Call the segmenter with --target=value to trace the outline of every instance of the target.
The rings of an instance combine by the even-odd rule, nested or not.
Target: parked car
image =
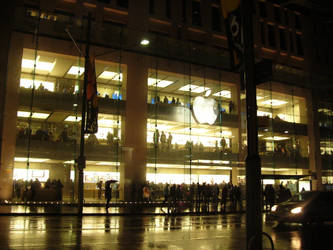
[[[287,201],[273,206],[269,215],[271,218],[275,219],[280,223],[289,222],[312,223],[321,223],[327,221],[333,221],[333,192],[325,191],[308,191],[297,194],[293,196]]]

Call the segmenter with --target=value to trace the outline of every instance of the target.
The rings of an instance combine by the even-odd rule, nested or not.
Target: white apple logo
[[[198,123],[207,123],[211,125],[214,124],[218,116],[218,106],[216,101],[213,98],[198,96],[194,99],[193,106],[193,112],[194,116]]]

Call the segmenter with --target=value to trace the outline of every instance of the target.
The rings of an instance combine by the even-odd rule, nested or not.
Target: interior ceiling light
[[[150,42],[148,39],[144,38],[140,41],[140,44],[143,46],[147,46],[151,43]]]
[[[159,79],[153,78],[148,78],[148,86],[152,86],[157,87],[164,88],[172,84],[173,83],[175,82],[172,81]]]
[[[116,166],[117,164],[117,162],[100,162],[96,163],[96,165],[100,165],[111,166]]]
[[[289,137],[275,136],[271,137],[267,137],[263,139],[265,140],[278,141],[286,140],[290,138]]]
[[[70,161],[65,161],[64,164],[74,164],[75,163],[74,160],[68,160]]]
[[[205,97],[209,97],[211,94],[211,89],[208,89],[205,94]]]
[[[188,84],[184,86],[177,90],[184,91],[190,91],[191,88],[191,92],[196,93],[202,93],[202,92],[210,90],[211,89],[200,86],[189,84]]]
[[[213,94],[213,96],[221,97],[220,96],[225,98],[229,98],[227,99],[231,98],[231,91],[227,90],[223,90],[221,91]]]
[[[41,113],[36,112],[32,113],[32,118],[41,119],[45,119],[51,114],[47,113]],[[18,111],[17,113],[17,117],[23,117],[25,118],[30,117],[30,112],[26,111]]]
[[[81,121],[81,117],[72,116],[68,116],[64,121],[69,122],[77,122]]]
[[[271,99],[269,100],[264,101],[260,104],[275,106],[279,106],[288,103],[285,101],[275,99]]]
[[[53,69],[55,65],[56,61],[52,62],[49,62],[39,61],[40,57],[38,56],[36,59],[36,69],[38,70],[51,72]],[[23,57],[21,65],[22,67],[23,68],[28,69],[32,69],[34,68],[35,60],[28,59],[24,59]]]
[[[100,74],[98,78],[112,80],[119,81],[117,80],[122,81],[123,79],[123,75],[121,72],[120,74],[116,72],[109,71],[105,71],[101,74]]]
[[[260,100],[264,98],[265,97],[260,96],[256,96],[256,100]]]
[[[17,111],[17,117],[25,117],[25,118],[30,116],[30,112],[22,111]]]
[[[48,113],[33,113],[32,116],[32,118],[40,119],[44,119],[48,118],[50,114]]]
[[[84,67],[72,66],[68,72],[67,73],[67,74],[74,75],[79,75],[77,74],[81,75],[83,74],[85,70]]]
[[[34,163],[44,162],[50,159],[42,158],[29,158],[29,162],[36,162]],[[19,162],[27,162],[28,160],[28,158],[24,157],[16,157],[15,156],[14,161]]]

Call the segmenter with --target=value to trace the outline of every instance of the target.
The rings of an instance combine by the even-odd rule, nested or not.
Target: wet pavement
[[[0,216],[0,249],[120,249],[124,250],[165,249],[187,250],[234,249],[246,249],[246,227],[244,214],[227,214],[223,215],[189,215],[177,216],[161,215],[101,216],[85,216],[81,217],[73,216]],[[276,249],[332,249],[333,237],[333,224],[328,224],[317,226],[303,226],[296,224],[285,226],[276,226],[276,222],[264,220],[263,230],[272,236]]]

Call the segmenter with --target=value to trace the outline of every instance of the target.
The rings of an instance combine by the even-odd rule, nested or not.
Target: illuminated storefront
[[[94,20],[91,47],[95,60],[99,105],[98,132],[94,135],[85,135],[85,145],[86,167],[83,172],[87,197],[96,189],[96,183],[101,180],[113,179],[124,185],[123,175],[130,174],[127,181],[147,181],[155,183],[222,183],[245,184],[245,161],[247,153],[246,133],[245,95],[238,75],[229,69],[229,52],[224,49],[225,41],[223,34],[215,35],[215,46],[205,46],[203,42],[194,42],[198,35],[195,30],[189,34],[189,39],[169,39],[159,33],[155,20],[146,33],[133,30],[112,22]],[[11,110],[16,129],[13,151],[7,162],[13,162],[13,180],[39,179],[42,183],[48,179],[61,180],[66,188],[65,197],[73,192],[77,169],[75,161],[79,155],[79,146],[84,68],[84,43],[82,39],[86,34],[86,17],[78,18],[60,13],[40,13],[41,19],[36,8],[25,6],[18,10],[26,14],[16,21],[24,31],[16,34],[11,45],[15,53],[11,54],[10,60],[15,66],[9,77],[13,83],[11,91],[16,93]],[[257,85],[258,125],[259,150],[263,175],[311,175],[312,139],[309,133],[309,115],[308,90],[274,80]],[[263,179],[263,185],[283,183],[296,186],[294,192],[303,187],[309,188],[310,178],[298,181],[286,179]],[[320,147],[323,156],[332,154],[332,137],[321,136]],[[331,157],[325,157],[323,181],[332,184]],[[318,113],[330,118],[331,107],[318,108]],[[142,46],[141,41],[143,34],[151,42]],[[80,43],[75,45],[69,36],[68,31]],[[134,162],[127,161],[132,152]]]

